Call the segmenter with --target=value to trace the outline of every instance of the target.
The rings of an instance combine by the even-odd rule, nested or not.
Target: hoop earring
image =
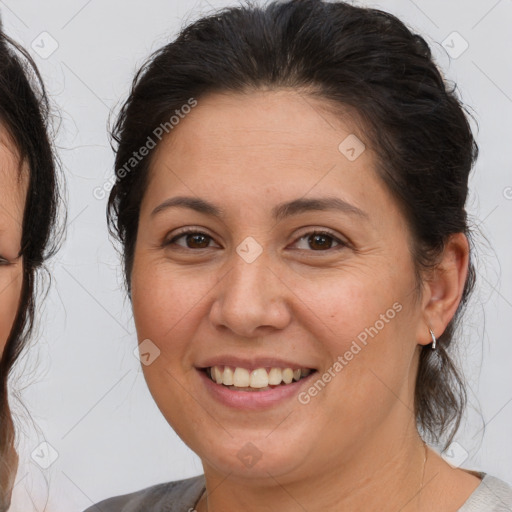
[[[436,348],[436,338],[431,328],[429,326],[429,330],[432,338],[432,349],[435,350]]]

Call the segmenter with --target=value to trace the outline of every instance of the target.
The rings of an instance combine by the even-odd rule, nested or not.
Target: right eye
[[[187,249],[208,249],[210,241],[213,241],[213,238],[205,233],[196,230],[190,229],[186,229],[173,237],[169,240],[166,240],[163,245],[166,247],[174,245]],[[185,240],[184,244],[177,242],[182,239]]]

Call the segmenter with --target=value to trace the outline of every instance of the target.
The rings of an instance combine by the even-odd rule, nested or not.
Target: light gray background
[[[113,156],[109,146],[106,129],[109,112],[125,97],[134,72],[148,54],[165,43],[185,23],[220,6],[232,5],[236,2],[187,2],[183,0],[72,0],[2,0],[0,5],[5,31],[31,51],[42,73],[52,100],[61,113],[58,143],[67,181],[69,211],[67,237],[59,255],[49,266],[54,276],[51,291],[40,313],[38,337],[18,369],[22,374],[20,395],[24,406],[14,406],[19,419],[21,461],[11,510],[26,512],[37,510],[77,512],[105,497],[136,490],[149,485],[202,473],[201,461],[180,440],[163,419],[147,391],[138,360],[133,356],[136,340],[128,302],[123,290],[118,256],[108,238],[105,220],[105,200],[96,200],[92,192],[112,175]],[[464,338],[460,345],[472,403],[467,422],[449,456],[464,467],[483,470],[512,482],[512,382],[511,375],[512,287],[511,265],[512,165],[512,74],[510,63],[512,44],[512,4],[510,0],[447,1],[441,0],[394,0],[378,2],[359,2],[397,14],[429,42],[446,77],[457,82],[462,99],[475,110],[479,126],[477,134],[481,155],[471,180],[470,213],[481,234],[476,238],[479,249],[479,287],[465,322]],[[446,40],[453,54],[462,50],[464,42],[451,34],[456,30],[470,46],[458,58],[450,58],[441,43]],[[52,462],[52,449],[58,457],[46,470],[34,461]],[[53,44],[59,47],[48,57]]]

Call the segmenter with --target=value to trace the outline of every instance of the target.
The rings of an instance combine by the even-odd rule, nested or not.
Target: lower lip
[[[294,381],[286,385],[281,385],[271,389],[263,391],[238,391],[216,383],[212,381],[205,371],[197,370],[204,383],[207,390],[214,399],[229,407],[247,410],[255,410],[268,409],[292,397],[296,396],[301,388],[306,385],[311,378],[317,373],[316,371],[298,381]]]

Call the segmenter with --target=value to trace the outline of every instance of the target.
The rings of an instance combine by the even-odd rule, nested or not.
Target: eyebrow
[[[272,209],[272,215],[276,221],[306,212],[311,211],[319,211],[334,210],[366,219],[368,219],[367,213],[355,206],[337,197],[324,197],[320,198],[301,198],[297,199],[277,205]],[[184,196],[177,196],[166,200],[156,207],[151,213],[152,217],[168,209],[178,207],[191,209],[200,213],[220,218],[225,216],[225,211],[216,205],[201,198]]]

